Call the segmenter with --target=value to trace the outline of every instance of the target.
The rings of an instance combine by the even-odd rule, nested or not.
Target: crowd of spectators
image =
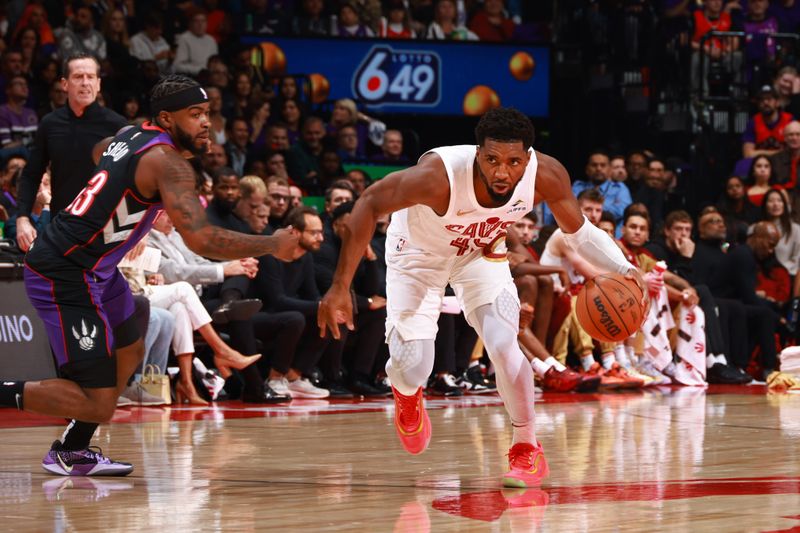
[[[147,245],[161,249],[162,265],[138,288],[148,296],[165,291],[147,286],[188,281],[208,314],[198,311],[173,336],[172,347],[183,372],[180,397],[197,403],[203,394],[186,379],[191,358],[208,344],[206,363],[223,371],[229,396],[253,402],[389,393],[382,366],[388,356],[382,333],[385,310],[385,219],[366,251],[353,288],[357,329],[341,340],[319,339],[315,323],[316,304],[329,286],[341,244],[342,229],[354,202],[370,184],[373,165],[406,167],[418,156],[405,143],[408,132],[390,127],[391,118],[366,115],[352,99],[311,105],[305,75],[270,76],[252,62],[251,47],[239,44],[241,33],[314,37],[525,41],[538,38],[536,26],[523,19],[524,2],[509,0],[274,0],[179,2],[55,2],[8,2],[0,28],[0,157],[3,163],[0,219],[13,239],[17,184],[42,117],[66,103],[61,61],[73,53],[88,53],[99,59],[102,88],[97,102],[118,112],[131,124],[149,120],[147,93],[161,75],[174,72],[197,78],[209,96],[212,146],[196,163],[199,196],[213,223],[238,231],[265,234],[290,224],[301,235],[294,262],[283,263],[269,257],[215,264],[187,252],[167,220],[160,220]],[[783,0],[751,0],[745,4],[708,0],[696,8],[686,0],[659,7],[664,19],[673,21],[676,36],[686,30],[686,48],[716,59],[745,47],[744,65],[758,64],[752,116],[741,138],[741,158],[731,170],[721,198],[686,211],[692,185],[684,179],[691,169],[683,155],[660,154],[660,150],[592,150],[582,175],[573,176],[573,191],[596,224],[612,232],[634,262],[651,271],[656,258],[666,260],[669,274],[651,284],[655,296],[660,282],[680,324],[682,307],[700,306],[707,317],[708,381],[742,382],[745,369],[759,379],[775,368],[775,333],[784,344],[793,342],[800,311],[800,281],[797,277],[800,242],[800,196],[797,192],[797,164],[800,159],[800,77],[791,57],[755,53],[773,46],[769,33],[797,31],[800,4]],[[608,346],[585,344],[586,353],[575,352],[568,296],[580,283],[559,266],[538,265],[552,231],[553,217],[544,205],[516,226],[526,253],[513,259],[523,304],[520,340],[541,379],[552,368],[564,373],[570,361],[586,375],[603,377],[605,385],[682,382],[667,365],[648,364],[642,342]],[[447,396],[494,390],[482,369],[480,344],[457,310],[445,307],[430,391]],[[49,220],[50,191],[44,179],[30,217],[38,227]],[[701,40],[712,28],[750,31],[744,43]],[[175,290],[186,309],[200,308],[183,284]],[[229,360],[248,357],[248,366],[229,374]],[[645,2],[630,2],[625,11],[656,8]],[[610,6],[587,2],[583,8],[601,13]],[[670,359],[680,360],[675,338],[671,340]],[[308,206],[311,196],[321,198],[316,210]],[[163,354],[151,354],[151,360],[164,361]],[[557,365],[548,354],[559,351]]]

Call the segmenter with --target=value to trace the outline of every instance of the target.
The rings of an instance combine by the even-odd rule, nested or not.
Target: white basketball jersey
[[[508,228],[533,208],[535,179],[537,168],[536,153],[531,149],[531,157],[523,175],[508,202],[500,207],[492,208],[483,207],[476,200],[473,182],[473,171],[476,155],[476,145],[459,145],[433,149],[425,154],[436,153],[444,163],[450,185],[450,198],[447,211],[442,217],[426,205],[416,205],[393,213],[387,233],[389,237],[394,237],[395,249],[387,249],[387,255],[400,252],[407,247],[434,254],[443,258],[459,257],[479,251],[488,260],[506,260],[505,236]]]
[[[552,266],[563,267],[567,272],[571,284],[576,285],[585,283],[585,278],[575,270],[571,262],[564,257],[559,257],[554,254],[552,250],[555,241],[554,237],[562,239],[563,233],[559,227],[551,236],[546,244],[540,259],[540,264],[546,266]],[[561,286],[560,278],[555,274],[551,275],[558,286]]]

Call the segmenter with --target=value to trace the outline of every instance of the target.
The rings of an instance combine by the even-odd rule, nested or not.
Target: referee
[[[67,104],[51,112],[42,119],[36,134],[29,161],[22,174],[18,189],[17,243],[22,251],[27,251],[37,234],[29,218],[45,169],[51,164],[51,187],[52,191],[51,212],[54,216],[68,205],[84,187],[90,178],[95,166],[92,156],[92,148],[102,139],[115,135],[127,122],[122,116],[99,105],[96,101],[100,89],[99,62],[90,54],[73,54],[65,60],[63,68],[62,86],[67,92]]]

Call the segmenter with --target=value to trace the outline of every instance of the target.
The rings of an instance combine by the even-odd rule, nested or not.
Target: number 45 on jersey
[[[389,46],[381,45],[372,48],[357,70],[353,79],[353,91],[357,98],[377,107],[384,105],[423,106],[435,106],[439,103],[441,92],[441,62],[438,55],[429,51],[409,50],[395,50]]]

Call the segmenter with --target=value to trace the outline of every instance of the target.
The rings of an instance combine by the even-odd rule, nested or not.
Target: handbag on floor
[[[172,400],[169,376],[161,373],[157,365],[147,364],[144,369],[141,381],[141,385],[144,390],[150,394],[162,398],[168,404],[172,404]]]

